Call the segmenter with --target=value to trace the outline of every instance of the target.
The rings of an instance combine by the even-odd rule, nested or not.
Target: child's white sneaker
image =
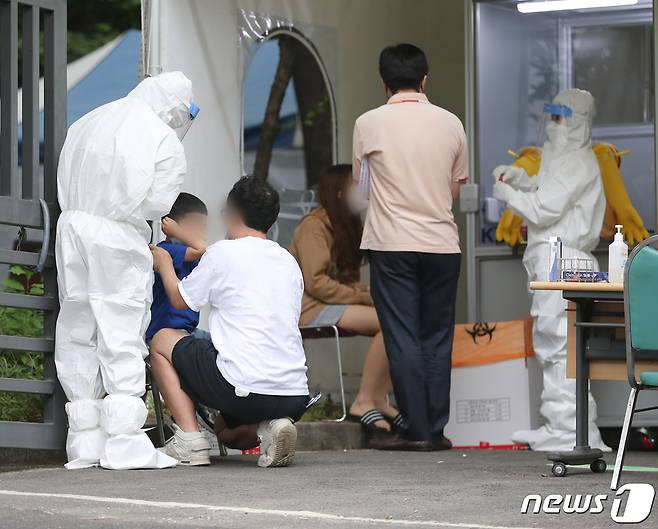
[[[257,432],[261,442],[260,446],[261,454],[258,461],[258,466],[263,467],[282,467],[291,465],[294,461],[297,436],[297,429],[289,418],[281,418],[259,423]]]
[[[178,460],[181,465],[195,466],[206,465],[210,465],[210,453],[211,445],[205,433],[201,432],[184,432],[175,424],[173,424],[174,435],[166,442],[164,447],[159,449],[164,453]]]

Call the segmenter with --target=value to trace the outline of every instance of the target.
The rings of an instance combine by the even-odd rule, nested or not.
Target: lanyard
[[[426,101],[418,99],[404,99],[402,100],[389,102],[388,104],[408,103],[426,103],[429,101]]]

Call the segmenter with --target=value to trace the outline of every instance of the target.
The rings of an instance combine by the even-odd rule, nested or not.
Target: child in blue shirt
[[[198,264],[199,260],[206,250],[207,208],[203,201],[191,194],[182,192],[177,198],[169,214],[162,219],[162,229],[167,239],[157,245],[167,251],[171,256],[176,274],[181,280],[190,274]],[[208,333],[196,329],[199,321],[199,313],[190,309],[184,310],[175,309],[170,303],[166,294],[160,275],[156,273],[153,291],[153,300],[151,308],[151,321],[145,336],[148,343],[160,329],[167,328],[183,330],[198,337],[204,337],[209,338]]]

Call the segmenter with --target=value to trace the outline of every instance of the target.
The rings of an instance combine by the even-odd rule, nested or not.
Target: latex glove
[[[523,242],[522,230],[523,218],[513,213],[510,209],[506,209],[501,216],[496,229],[496,240],[499,242],[504,242],[510,246],[514,247]]]
[[[533,146],[523,148],[517,155],[512,167],[512,172],[515,176],[514,181],[515,188],[524,191],[530,191],[534,188],[532,178],[538,172],[541,160],[541,150]],[[522,231],[523,219],[508,209],[503,212],[496,230],[496,241],[503,242],[513,247],[524,242]],[[506,174],[508,166],[501,166],[494,170],[494,174],[499,172]],[[517,171],[519,169],[524,171],[527,178]],[[507,183],[509,183],[504,175],[503,180]]]
[[[517,188],[523,182],[528,180],[528,176],[526,172],[523,168],[511,165],[500,165],[493,170],[494,183],[501,181],[515,188]]]
[[[615,146],[607,144],[596,144],[593,149],[599,163],[606,199],[616,216],[616,223],[623,225],[623,232],[628,243],[632,245],[646,239],[649,235],[639,214],[632,204],[629,197],[620,172],[620,162]]]
[[[631,204],[630,207],[623,209],[617,210],[617,219],[619,224],[623,225],[622,233],[624,233],[627,243],[631,245],[638,243],[649,237],[649,232],[645,227],[639,214]]]
[[[513,195],[513,188],[504,181],[497,181],[494,185],[493,192],[493,196],[498,200],[506,203],[510,200]]]

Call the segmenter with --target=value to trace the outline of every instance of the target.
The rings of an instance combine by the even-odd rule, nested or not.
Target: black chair
[[[161,447],[165,445],[164,424],[164,419],[160,394],[155,379],[152,374],[150,363],[150,357],[145,358],[146,372],[146,389],[145,398],[149,391],[151,392],[154,405],[154,410],[156,421],[156,447]]]

